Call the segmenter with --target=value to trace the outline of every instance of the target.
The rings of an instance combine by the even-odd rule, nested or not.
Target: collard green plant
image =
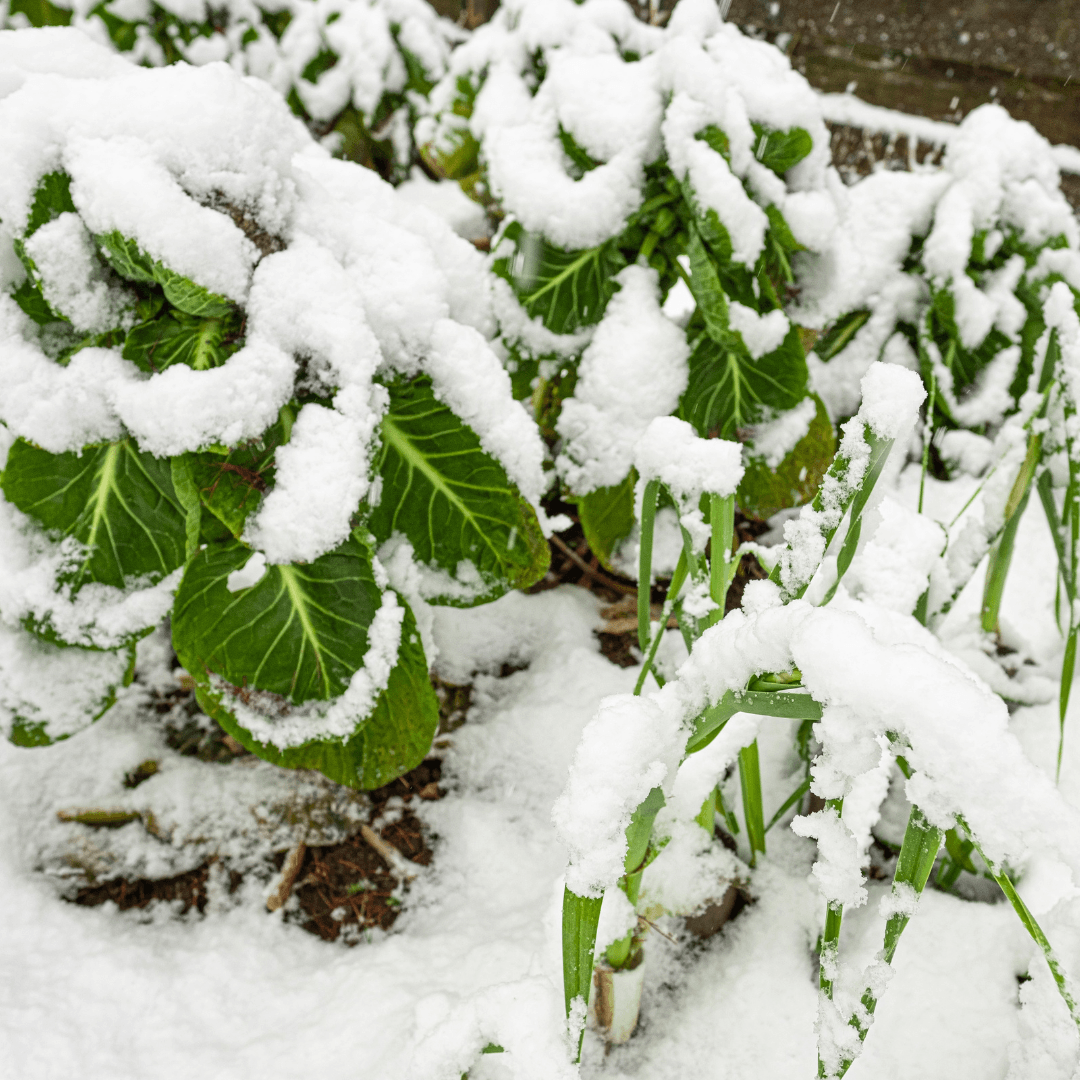
[[[46,0],[16,0],[8,6],[8,23],[13,27],[77,26],[99,40],[109,40],[118,52],[145,66],[224,61],[238,71],[266,80],[287,99],[291,108],[334,153],[374,169],[393,183],[405,179],[419,159],[411,134],[431,87],[444,74],[450,49],[464,33],[421,0],[285,0],[263,5],[247,0],[230,0],[224,5],[207,8],[202,19],[183,17],[168,7],[152,2],[140,7],[104,0],[84,11]]]
[[[476,304],[487,283],[481,257],[432,216],[407,229],[394,222],[394,197],[379,179],[353,165],[304,158],[307,141],[284,107],[225,70],[133,70],[98,82],[94,91],[120,115],[131,92],[155,97],[164,118],[203,105],[209,118],[185,146],[186,169],[197,175],[223,144],[234,147],[233,204],[184,183],[141,137],[136,120],[127,135],[159,169],[136,193],[115,184],[119,165],[98,172],[62,143],[58,167],[42,172],[38,148],[53,137],[36,118],[33,85],[0,101],[5,139],[19,140],[26,168],[39,170],[28,201],[14,184],[0,192],[1,237],[13,254],[0,298],[0,318],[14,346],[0,357],[0,416],[6,451],[2,472],[3,666],[10,737],[27,746],[65,737],[101,716],[130,672],[134,643],[168,617],[178,661],[194,678],[200,705],[250,751],[287,767],[317,768],[343,785],[377,787],[418,763],[429,748],[439,714],[414,608],[429,603],[476,604],[537,580],[547,570],[548,550],[533,505],[541,489],[539,438],[483,335],[464,320],[486,318]],[[350,255],[336,258],[315,221],[320,213],[375,221],[408,255],[384,247],[376,279],[349,277]],[[78,83],[59,80],[50,92],[62,132],[105,122],[109,111],[81,114]],[[50,717],[49,691],[27,682],[13,666],[21,656],[36,679],[44,668],[74,682],[74,704]],[[455,248],[454,282],[439,269],[438,255]],[[235,95],[235,114],[207,107],[224,94]],[[453,288],[470,297],[467,312],[446,299]],[[182,223],[178,232],[164,228],[166,212]]]
[[[828,137],[810,89],[777,54],[762,58],[793,104],[791,125],[783,128],[755,112],[756,90],[740,83],[739,64],[752,45],[702,8],[700,21],[683,25],[678,11],[665,31],[638,23],[628,5],[605,12],[565,9],[549,27],[540,1],[508,4],[453,55],[448,74],[431,94],[436,117],[418,129],[431,168],[454,179],[504,221],[493,246],[503,338],[519,398],[531,398],[542,427],[557,444],[556,468],[597,553],[608,563],[633,526],[631,448],[652,417],[672,414],[690,421],[701,435],[741,440],[763,468],[749,470],[738,502],[748,513],[771,513],[811,498],[835,447],[829,416],[813,407],[800,332],[785,312],[798,292],[797,257],[819,240],[807,226],[807,209],[823,196]],[[613,49],[590,69],[566,47],[576,32],[608,37]],[[719,109],[713,83],[743,102],[750,117]],[[512,85],[521,105],[494,119],[488,103],[506,95]],[[530,42],[544,24],[542,49],[517,48],[520,61],[506,61],[508,42]],[[587,126],[572,102],[597,97]]]

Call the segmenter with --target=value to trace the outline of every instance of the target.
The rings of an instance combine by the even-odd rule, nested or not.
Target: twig
[[[649,919],[641,915],[638,915],[638,920],[646,924],[662,936],[673,943],[678,944],[677,940],[669,934],[664,931]]]
[[[579,555],[575,552],[557,535],[553,534],[550,538],[557,548],[587,575],[594,579],[598,583],[617,592],[636,595],[638,586],[631,586],[620,583],[598,570],[592,567]]]
[[[395,874],[404,881],[410,881],[417,876],[416,870],[410,869],[412,864],[392,845],[385,840],[367,824],[361,824],[360,833],[362,837],[384,860]]]
[[[266,905],[268,911],[273,912],[283,907],[288,900],[299,872],[306,850],[306,844],[301,841],[294,845],[287,855],[283,864],[281,881],[276,892],[267,898]]]

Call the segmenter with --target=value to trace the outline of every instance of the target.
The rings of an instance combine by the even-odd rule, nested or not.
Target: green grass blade
[[[570,1015],[574,1001],[580,997],[587,1005],[591,988],[593,969],[593,956],[602,898],[583,897],[565,887],[564,891],[562,933],[564,988],[566,1015]],[[575,1060],[580,1060],[581,1047],[584,1031],[584,1024],[579,1035]]]
[[[880,438],[867,426],[864,432],[865,439],[870,448],[870,458],[862,481],[851,502],[848,529],[837,557],[837,576],[822,601],[822,607],[833,598],[840,582],[850,565],[856,553],[860,536],[863,511],[887,460],[894,440]]]
[[[638,595],[638,632],[639,646],[643,654],[648,649],[651,618],[651,596],[652,556],[656,511],[660,484],[658,480],[650,480],[644,487],[640,532]]]
[[[717,607],[710,615],[710,625],[723,619],[727,593],[737,565],[732,558],[732,547],[734,536],[734,495],[723,497],[710,493],[710,522],[712,531],[710,557],[710,595]]]
[[[843,911],[843,905],[834,901],[828,901],[824,931],[822,935],[819,952],[819,990],[831,1001],[833,997],[833,979],[832,975],[838,962],[839,942]],[[826,801],[826,809],[835,811],[838,817],[842,815],[843,798]],[[828,1076],[827,1068],[821,1056],[819,1043],[818,1066],[818,1078],[824,1078]]]
[[[1056,763],[1056,781],[1059,782],[1062,763],[1065,728],[1065,722],[1074,674],[1077,646],[1077,639],[1079,627],[1073,622],[1070,629],[1064,654],[1059,695],[1059,742]],[[1070,616],[1073,610],[1070,606]]]
[[[640,695],[648,675],[652,670],[659,685],[663,687],[663,680],[654,670],[655,658],[676,601],[687,576],[685,552],[681,554],[669,586],[656,635],[652,638],[633,691],[635,697]]]
[[[997,633],[999,629],[999,612],[1014,547],[1017,530],[1028,501],[1035,473],[1041,457],[1042,434],[1029,435],[1027,454],[1015,481],[1006,504],[1004,515],[1005,525],[997,542],[991,550],[981,609],[981,622],[983,630],[988,633]]]
[[[929,823],[918,806],[912,806],[893,880],[893,896],[897,896],[909,889],[917,896],[921,895],[934,865],[942,840],[942,831]],[[911,917],[909,913],[898,912],[888,918],[884,938],[884,959],[887,964],[892,963],[900,937]],[[854,1015],[849,1022],[857,1031],[860,1041],[865,1041],[876,1007],[877,999],[869,988],[863,992],[861,1002],[866,1016]],[[837,1077],[843,1077],[855,1059],[854,1055],[843,1059],[837,1072]]]
[[[1017,914],[1025,928],[1042,952],[1062,998],[1068,1008],[1073,1021],[1080,1027],[1080,1011],[1067,975],[1042,929],[1018,893],[1009,877],[988,858],[965,821],[958,817],[958,822],[967,833],[997,883]]]
[[[800,801],[809,790],[811,785],[811,781],[808,777],[799,786],[788,798],[774,814],[768,823],[765,827],[766,834],[790,808]]]
[[[750,865],[755,866],[757,853],[765,854],[766,846],[758,746],[756,740],[749,745],[744,747],[739,751],[738,760],[744,815],[750,847]]]

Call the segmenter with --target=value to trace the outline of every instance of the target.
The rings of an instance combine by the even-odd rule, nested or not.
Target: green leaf
[[[690,288],[704,321],[706,332],[713,341],[725,345],[736,345],[737,339],[729,327],[729,317],[727,297],[722,287],[715,267],[697,229],[691,229],[687,252],[690,265]]]
[[[708,146],[730,163],[730,140],[724,131],[715,125],[710,125],[695,134],[695,139],[705,142]]]
[[[64,320],[53,311],[45,299],[38,284],[28,275],[21,284],[11,294],[16,303],[29,318],[40,325],[46,325]]]
[[[753,449],[748,449],[746,469],[738,490],[738,504],[745,514],[765,520],[783,509],[808,503],[814,496],[836,452],[836,439],[832,424],[823,403],[815,396],[816,412],[807,433],[775,468],[770,468],[760,457],[755,459]]]
[[[614,278],[627,264],[613,239],[590,249],[565,251],[549,243],[539,234],[527,232],[518,222],[512,222],[504,231],[504,241],[514,245],[513,254],[495,259],[492,269],[512,285],[519,300],[530,317],[540,317],[547,328],[555,333],[566,334],[599,321],[616,289]]]
[[[138,577],[158,581],[185,562],[185,514],[173,487],[169,463],[139,451],[132,439],[85,448],[80,456],[73,453],[52,454],[20,439],[12,445],[0,482],[6,499],[48,529],[80,541],[86,548],[85,555],[67,578],[77,587],[92,581],[122,588]]]
[[[632,470],[620,484],[597,489],[577,499],[578,514],[590,549],[607,569],[612,569],[611,557],[619,543],[629,535],[634,523],[634,487],[636,475]]]
[[[842,351],[870,317],[871,313],[868,309],[860,309],[842,316],[823,334],[819,337],[814,345],[813,351],[823,361],[828,361]]]
[[[44,175],[38,183],[26,228],[23,234],[24,238],[29,238],[41,227],[55,219],[65,212],[76,212],[70,193],[70,177],[64,171],[54,171]]]
[[[239,318],[234,314],[226,318],[201,318],[186,314],[181,310],[167,310],[151,320],[138,324],[129,331],[124,341],[123,357],[133,362],[144,371],[154,373],[162,371],[176,363],[184,363],[198,371],[222,365],[235,349],[235,341],[239,327]]]
[[[564,891],[562,928],[562,941],[565,1007],[568,1016],[576,998],[580,998],[587,1004],[590,994],[593,978],[594,949],[602,901],[602,897],[591,898],[578,895],[566,887]],[[577,1054],[580,1054],[580,1039]]]
[[[95,237],[102,256],[120,276],[135,283],[161,286],[168,301],[182,312],[196,317],[224,319],[235,312],[236,306],[226,297],[213,293],[185,277],[171,270],[142,251],[134,240],[126,239],[118,230]]]
[[[173,643],[187,670],[198,680],[206,680],[205,672],[214,672],[236,686],[265,690],[295,703],[339,697],[346,690],[353,674],[362,666],[368,647],[368,629],[381,601],[381,591],[375,582],[370,555],[360,540],[350,536],[342,545],[310,563],[268,566],[257,583],[234,592],[228,589],[228,576],[244,567],[254,552],[236,540],[206,546],[189,562],[175,600],[173,619]]]
[[[753,124],[755,139],[754,152],[757,160],[781,177],[791,168],[808,155],[813,147],[812,137],[804,128],[796,127],[783,131],[771,129],[763,125]]]
[[[184,454],[172,458],[170,462],[171,477],[177,498],[185,514],[185,560],[189,559],[198,551],[201,524],[202,508],[197,487],[193,475],[191,459],[192,455]]]
[[[33,27],[69,26],[74,12],[70,9],[58,7],[47,0],[11,0],[9,8],[10,14],[20,13],[25,15]]]
[[[186,455],[199,500],[238,539],[242,534],[248,517],[258,509],[265,491],[273,485],[275,473],[274,456],[277,448],[287,441],[293,415],[289,406],[284,406],[278,420],[259,439],[245,443],[222,454],[211,451]]]
[[[247,749],[263,759],[284,767],[316,769],[337,783],[364,790],[380,787],[419,764],[429,751],[438,723],[438,702],[429,679],[426,660],[411,610],[406,607],[398,660],[369,717],[357,717],[357,730],[348,738],[315,740],[286,750],[259,741],[237,721],[229,706],[229,689],[213,689],[203,681],[196,690],[200,706]],[[242,696],[242,690],[234,687],[232,694]],[[282,700],[283,711],[289,706]]]
[[[482,449],[479,438],[448,407],[437,400],[427,377],[391,384],[389,409],[381,425],[382,446],[375,466],[382,480],[381,498],[366,523],[380,543],[401,532],[409,541],[419,562],[455,577],[474,592],[465,599],[452,587],[431,602],[468,605],[492,599],[513,588],[527,587],[545,574],[551,557],[534,512],[520,495],[500,464]],[[475,567],[475,580],[471,568],[461,577],[462,562]]]
[[[66,739],[99,719],[115,703],[118,687],[130,685],[134,670],[135,645],[116,650],[91,650],[45,642],[22,629],[14,629],[0,624],[0,728],[11,742],[22,747],[46,746]]]
[[[760,422],[769,410],[783,411],[796,407],[806,394],[808,375],[805,359],[797,328],[792,326],[779,349],[754,361],[741,345],[721,345],[706,334],[699,338],[691,354],[688,386],[680,404],[679,415],[693,424],[701,436],[717,435],[722,438],[731,438],[738,429]]]

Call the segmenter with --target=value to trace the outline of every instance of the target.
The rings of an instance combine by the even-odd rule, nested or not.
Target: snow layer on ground
[[[461,682],[476,671],[473,709],[444,756],[445,799],[419,806],[438,840],[435,863],[414,885],[395,930],[349,950],[322,942],[264,912],[265,883],[254,876],[231,905],[220,888],[203,920],[175,920],[161,907],[153,917],[65,905],[39,867],[56,866],[72,829],[53,820],[55,809],[114,797],[164,810],[193,837],[201,820],[235,831],[236,852],[260,850],[246,802],[281,798],[300,778],[263,764],[219,766],[179,759],[133,792],[119,786],[124,772],[161,751],[159,735],[139,714],[141,688],[80,739],[40,750],[0,749],[0,916],[8,929],[0,943],[0,967],[21,974],[0,986],[0,1050],[20,1080],[52,1080],[59,1072],[96,1080],[143,1080],[146,1076],[292,1079],[316,1069],[329,1080],[498,1077],[550,1080],[573,1076],[561,1037],[560,904],[565,854],[550,825],[550,813],[585,724],[604,695],[628,691],[635,675],[600,657],[592,632],[599,604],[581,590],[563,589],[528,597],[514,594],[487,608],[436,612],[442,677]],[[748,878],[754,902],[725,932],[695,950],[650,933],[641,1026],[630,1044],[607,1055],[595,1034],[588,1033],[580,1076],[595,1080],[680,1080],[690,1074],[716,1080],[784,1080],[813,1073],[816,962],[812,952],[822,913],[812,877],[813,844],[774,828],[767,858]],[[855,1080],[1068,1080],[1051,1052],[1069,1033],[1054,994],[1042,995],[1039,964],[1010,910],[928,893],[899,947],[896,969],[862,1059],[850,1071]],[[761,737],[767,815],[793,787],[789,731]],[[1052,706],[1019,711],[1011,723],[1037,764],[1052,762],[1057,713]],[[873,884],[870,903],[845,919],[845,947],[868,960],[882,929]],[[161,842],[120,843],[113,855],[131,852],[138,873],[164,866]],[[1070,965],[1075,965],[1065,903],[1046,924]],[[1006,598],[1005,617],[1016,622],[1024,611],[1024,569]],[[1080,782],[1080,739],[1067,744],[1066,790]],[[1030,967],[1034,978],[1022,1009],[1015,976]],[[204,857],[180,847],[167,872]],[[480,1048],[494,1040],[512,1052],[478,1058]],[[529,667],[504,679],[494,675],[504,662]],[[663,918],[661,929],[678,936],[678,921]],[[918,1054],[910,1053],[912,1024],[918,1024]]]

